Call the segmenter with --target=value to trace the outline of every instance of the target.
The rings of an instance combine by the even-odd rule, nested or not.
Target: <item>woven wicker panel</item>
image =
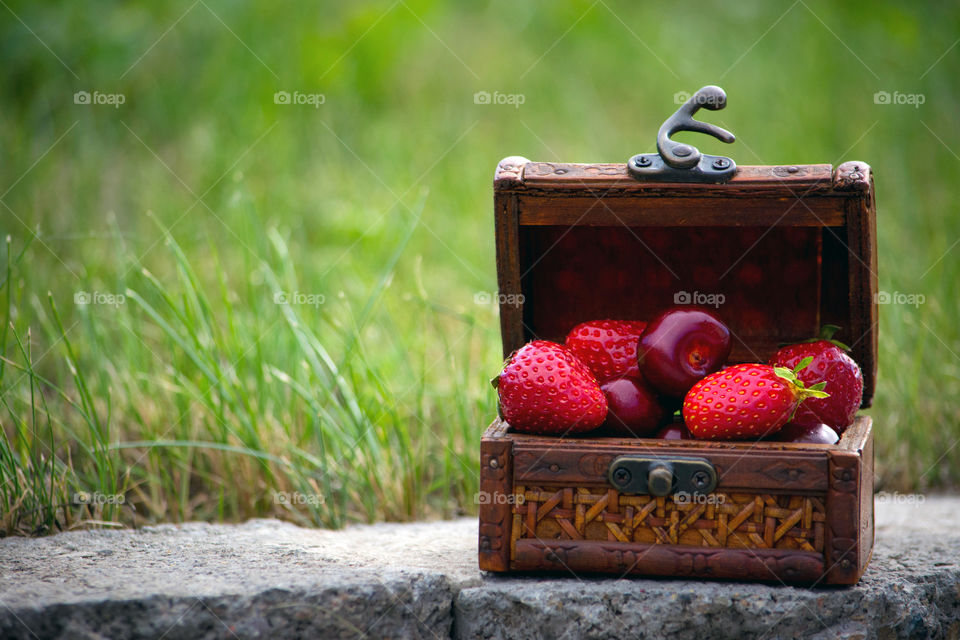
[[[514,495],[518,498],[513,508],[512,538],[611,541],[717,547],[796,549],[823,552],[825,507],[823,498],[808,496],[717,492],[688,501],[644,495],[624,495],[614,490],[601,487],[530,487],[516,486]]]

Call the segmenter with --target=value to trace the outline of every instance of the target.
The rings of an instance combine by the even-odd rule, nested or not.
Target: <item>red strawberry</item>
[[[647,323],[640,321],[610,320],[594,320],[577,325],[566,337],[566,346],[591,369],[597,379],[602,383],[614,378],[625,377],[640,377],[637,359],[637,348],[639,337],[645,328]]]
[[[586,432],[599,427],[605,420],[608,409],[606,399],[591,371],[564,346],[544,340],[536,340],[525,345],[512,356],[494,382],[498,389],[501,415],[516,430],[534,434],[561,435]]]
[[[838,327],[826,325],[821,332],[821,339],[790,345],[780,349],[770,360],[770,365],[793,368],[805,358],[812,358],[812,362],[797,375],[807,386],[826,381],[826,389],[830,395],[827,399],[813,398],[801,406],[793,421],[800,425],[811,426],[824,423],[841,433],[851,425],[862,400],[863,382],[861,370],[855,361],[846,353],[847,347],[830,339]]]
[[[709,375],[695,384],[685,397],[682,413],[687,427],[696,439],[751,439],[773,434],[789,421],[803,400],[810,397],[827,397],[819,385],[808,389],[797,377],[797,372],[810,362],[806,360],[801,362],[796,371],[759,364],[743,364],[730,367]]]

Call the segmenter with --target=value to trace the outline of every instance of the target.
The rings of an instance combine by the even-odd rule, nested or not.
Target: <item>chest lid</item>
[[[695,148],[669,140],[674,131],[688,129],[733,138],[732,134],[691,119],[698,108],[723,108],[725,97],[717,87],[704,87],[663,124],[658,139],[658,154],[640,154],[623,163],[543,163],[512,155],[499,163],[494,179],[497,261],[501,328],[504,356],[536,337],[561,342],[576,324],[593,319],[648,320],[672,305],[695,304],[714,309],[735,336],[731,362],[765,362],[781,344],[814,337],[825,323],[842,327],[835,337],[849,346],[864,374],[863,407],[871,405],[877,369],[877,269],[874,184],[869,165],[862,163],[756,166],[738,166],[729,158],[701,154]],[[688,166],[673,166],[677,156]]]

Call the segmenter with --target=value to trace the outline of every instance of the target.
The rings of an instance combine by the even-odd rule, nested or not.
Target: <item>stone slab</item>
[[[0,638],[484,638],[488,639],[559,638],[915,638],[960,636],[960,498],[927,496],[922,503],[901,496],[878,499],[875,555],[864,578],[857,587],[806,589],[764,584],[631,578],[500,576],[480,573],[476,565],[477,522],[473,519],[427,523],[364,525],[337,531],[307,529],[274,520],[255,520],[239,525],[164,525],[131,530],[69,532],[38,539],[10,538],[0,540]]]

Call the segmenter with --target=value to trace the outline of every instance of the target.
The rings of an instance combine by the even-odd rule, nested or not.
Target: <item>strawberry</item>
[[[810,397],[827,397],[820,384],[807,389],[796,374],[810,363],[803,359],[794,370],[760,364],[743,364],[730,367],[709,375],[695,384],[685,397],[682,412],[686,425],[696,439],[742,439],[757,438],[775,433],[791,419],[801,402]]]
[[[638,340],[647,323],[640,321],[610,320],[596,320],[578,324],[566,337],[566,346],[582,361],[589,367],[599,382],[603,383],[614,378],[627,377],[637,378],[640,374],[638,366],[637,351]]]
[[[534,434],[561,435],[586,432],[599,427],[607,416],[607,401],[597,381],[587,366],[563,345],[543,340],[536,340],[522,347],[511,357],[493,383],[498,389],[501,416],[516,430]]]
[[[831,339],[838,326],[826,325],[822,330],[819,338],[781,348],[770,360],[771,365],[792,368],[806,358],[812,358],[812,362],[797,375],[807,386],[824,381],[830,394],[828,398],[814,398],[803,404],[794,418],[794,422],[808,427],[823,423],[842,433],[852,423],[862,400],[863,384],[862,372],[856,362],[846,353],[849,349],[844,345]]]

